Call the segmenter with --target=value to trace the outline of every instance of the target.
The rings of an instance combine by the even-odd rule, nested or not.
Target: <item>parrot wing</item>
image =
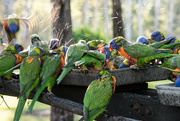
[[[147,45],[138,43],[139,44],[133,44],[126,47],[128,48],[124,48],[125,52],[130,56],[134,58],[139,58],[153,55],[161,53],[172,53],[174,52],[170,49],[156,49],[152,47],[148,46]]]
[[[53,56],[48,58],[49,59],[46,59],[43,65],[40,75],[40,79],[42,80],[41,85],[44,84],[53,74],[55,76],[59,69],[61,64],[60,59],[61,56],[58,54],[57,54]]]
[[[35,57],[32,57],[24,59],[20,67],[20,92],[22,93],[21,95],[25,93],[29,88],[31,88],[34,82],[37,78],[40,72],[40,62],[38,58],[37,57],[33,58]]]
[[[88,108],[89,112],[88,116],[89,118],[91,117],[98,112],[99,112],[104,106],[105,108],[108,103],[112,95],[113,89],[112,91],[112,87],[110,83],[105,81],[102,81],[102,83],[97,80],[96,80],[92,82],[89,86],[85,94],[84,99],[84,106]]]
[[[0,75],[4,73],[4,72],[8,70],[14,66],[16,62],[16,57],[12,54],[5,54],[7,55],[2,54],[1,56],[0,54],[0,64],[1,62],[0,67]]]

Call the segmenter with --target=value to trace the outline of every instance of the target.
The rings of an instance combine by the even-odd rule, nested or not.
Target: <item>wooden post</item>
[[[71,20],[70,7],[70,0],[53,0],[54,4],[53,8],[52,8],[53,32],[53,36],[54,38],[58,38],[60,40],[60,44],[61,46],[64,45],[68,46],[73,43],[72,28]],[[73,113],[67,111],[56,107],[51,107],[51,121],[73,121]]]

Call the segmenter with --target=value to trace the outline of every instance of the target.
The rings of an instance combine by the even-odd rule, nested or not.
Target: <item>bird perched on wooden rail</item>
[[[65,58],[65,64],[63,70],[61,74],[58,78],[57,80],[57,84],[59,84],[64,78],[68,72],[70,72],[74,65],[74,62],[79,61],[86,50],[87,51],[89,49],[85,41],[84,40],[80,40],[77,44],[74,44],[70,45],[67,51]]]
[[[104,70],[100,71],[97,79],[91,82],[91,83],[88,87],[85,94],[83,102],[84,104],[83,108],[83,112],[84,120],[87,121],[92,121],[106,109],[106,106],[109,102],[113,93],[115,92],[116,81],[115,77],[111,75],[111,73],[107,70]]]
[[[0,55],[0,76],[5,78],[10,79],[12,78],[12,73],[14,69],[10,71],[9,71],[8,70],[12,68],[22,62],[22,60],[23,60],[21,56],[20,56],[17,54],[25,48],[21,47],[23,46],[17,43],[11,43]],[[5,72],[7,71],[8,71],[9,72]]]
[[[137,65],[137,67],[139,67],[144,63],[149,62],[156,59],[164,58],[169,56],[170,57],[175,56],[172,53],[174,52],[170,49],[157,49],[153,47],[145,45],[146,44],[136,43],[131,43],[124,39],[124,38],[120,36],[111,40],[109,49],[111,50],[114,49],[119,50],[122,56],[133,63]],[[141,61],[138,60],[141,59]]]
[[[26,101],[28,98],[31,91],[32,90],[38,86],[39,82],[39,78],[41,67],[41,61],[40,57],[42,56],[43,52],[42,48],[38,47],[36,47],[32,49],[32,50],[28,56],[29,57],[24,58],[21,64],[20,69],[19,84],[20,82],[20,92],[18,104],[15,112],[14,119],[13,121],[19,121],[21,115]]]

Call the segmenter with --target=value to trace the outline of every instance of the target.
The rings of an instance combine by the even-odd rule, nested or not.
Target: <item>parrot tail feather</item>
[[[46,88],[46,83],[44,84],[38,88],[38,89],[35,94],[35,96],[34,96],[32,101],[28,109],[30,113],[32,113],[32,109],[33,109],[35,103],[44,89]]]
[[[170,71],[172,71],[176,73],[180,74],[180,71],[175,70],[167,67],[159,66]]]
[[[27,100],[23,100],[25,99],[21,96],[19,99],[18,104],[16,109],[15,114],[13,121],[19,121],[21,115],[26,101]]]
[[[63,70],[60,76],[59,76],[57,80],[57,84],[59,84],[64,78],[69,71],[71,71],[72,67],[72,66],[67,68],[63,68]]]
[[[83,116],[85,121],[88,121],[88,108],[85,106],[83,106]]]
[[[17,65],[8,70],[3,73],[4,74],[8,72],[13,70],[21,65],[21,63]]]

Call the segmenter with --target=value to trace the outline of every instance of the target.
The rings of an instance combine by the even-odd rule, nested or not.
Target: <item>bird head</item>
[[[111,74],[108,70],[104,69],[100,71],[99,74],[100,78],[102,79],[106,79],[111,78],[112,75]]]
[[[154,31],[153,33],[152,31],[151,38],[151,39],[157,41],[158,42],[165,39],[164,34],[162,32],[158,31]]]
[[[137,38],[136,42],[148,45],[149,44],[146,37],[142,36],[141,36]]]
[[[121,47],[127,42],[122,36],[118,36],[118,37],[112,39],[110,43],[109,50],[111,51],[113,49],[119,50],[120,46]]]
[[[50,44],[50,49],[53,50],[58,48],[59,44],[59,39],[55,38],[53,39],[51,39]]]
[[[89,48],[89,50],[96,50],[96,47],[93,43],[94,40],[90,41],[87,43],[87,45]]]
[[[13,45],[15,49],[17,54],[19,53],[19,52],[24,50],[24,48],[21,44],[17,43],[11,43],[11,45]]]
[[[102,48],[101,47],[100,52],[105,54],[106,55],[106,59],[109,59],[111,54],[111,51],[110,51],[108,46],[106,46]]]
[[[40,58],[43,54],[43,49],[40,47],[34,47],[30,53],[30,55],[35,56],[40,56]]]
[[[15,18],[11,18],[7,19],[7,25],[11,33],[16,33],[19,29],[19,20]]]
[[[38,34],[33,34],[30,36],[31,40],[32,45],[33,44],[38,41],[42,41],[41,40]]]

